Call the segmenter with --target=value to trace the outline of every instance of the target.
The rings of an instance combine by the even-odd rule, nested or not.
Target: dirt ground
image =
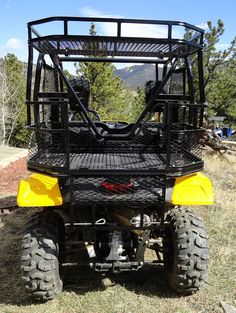
[[[23,290],[20,278],[20,263],[21,237],[25,222],[32,211],[28,209],[19,209],[14,213],[4,218],[0,227],[0,313],[7,313],[52,313],[86,313],[142,313],[146,312],[171,313],[222,313],[223,311],[220,305],[220,300],[236,306],[236,212],[236,158],[232,156],[222,157],[207,155],[205,165],[205,174],[210,177],[214,187],[215,195],[215,202],[214,206],[193,208],[203,217],[209,235],[210,247],[210,262],[208,279],[206,287],[195,295],[186,297],[178,297],[166,286],[162,267],[155,265],[145,267],[137,273],[123,273],[117,276],[109,276],[114,283],[112,286],[106,287],[102,284],[103,275],[95,273],[86,267],[67,267],[63,269],[64,290],[55,300],[40,304],[31,302]],[[21,174],[16,172],[15,177],[19,178]],[[11,171],[17,171],[19,165]],[[8,184],[13,187],[13,181]]]
[[[6,194],[16,194],[19,182],[26,174],[27,173],[26,162],[26,158],[22,158],[18,160],[1,169],[0,170],[0,197]]]

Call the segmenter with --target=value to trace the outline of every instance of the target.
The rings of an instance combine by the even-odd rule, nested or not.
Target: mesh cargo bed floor
[[[146,153],[70,153],[70,170],[93,170],[98,171],[105,170],[129,170],[133,171],[140,170],[156,170],[161,171],[166,169],[166,154]],[[65,153],[39,152],[37,154],[30,158],[30,163],[36,165],[45,166],[49,166],[57,168],[62,168],[66,166],[66,157]],[[188,152],[183,153],[172,153],[170,159],[170,167],[180,167],[192,163],[199,162],[200,158]]]
[[[165,164],[160,158],[158,154],[152,153],[87,153],[70,153],[70,169],[74,170],[78,170],[82,169],[87,170],[120,170],[124,169],[128,170],[136,170],[140,169],[142,170],[156,168],[161,169],[165,169]],[[66,163],[66,157],[64,153],[50,153],[44,152],[42,153],[38,153],[33,157],[29,160],[32,162],[39,163],[37,164],[59,167],[64,167]]]

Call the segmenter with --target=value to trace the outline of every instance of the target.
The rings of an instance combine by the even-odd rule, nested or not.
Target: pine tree
[[[5,90],[1,90],[1,99],[0,103],[1,109],[1,121],[2,119],[1,127],[2,133],[4,133],[2,140],[3,143],[17,146],[22,146],[26,142],[27,132],[25,128],[26,115],[25,96],[25,80],[23,74],[23,65],[17,58],[14,54],[7,54],[3,60],[1,70],[1,87],[5,80]]]
[[[230,64],[226,66],[221,66],[221,68],[217,71],[215,75],[215,79],[211,82],[209,84],[208,101],[210,105],[211,113],[214,113],[220,116],[225,116],[230,123],[236,123],[236,62],[230,62]]]
[[[222,115],[228,117],[228,119],[236,121],[236,100],[235,96],[236,78],[236,65],[235,61],[236,55],[236,36],[232,41],[228,48],[222,51],[217,49],[216,45],[219,41],[225,30],[223,21],[219,19],[216,26],[213,26],[211,22],[208,22],[208,26],[209,30],[205,33],[204,55],[205,84],[205,90],[208,103],[209,103],[210,113],[214,113],[218,115]]]
[[[135,121],[140,115],[144,108],[145,102],[145,95],[144,88],[138,87],[137,88],[136,92],[134,92],[134,95],[132,101],[132,105],[131,103],[132,108],[131,113],[132,111],[131,121]]]
[[[215,114],[227,116],[231,120],[236,120],[236,102],[235,97],[236,75],[236,65],[235,61],[236,57],[236,36],[232,41],[228,48],[223,50],[224,51],[217,49],[217,45],[225,30],[223,21],[219,19],[214,27],[211,21],[207,21],[208,29],[204,35],[203,58],[204,79],[205,81],[204,85],[205,89],[206,99],[209,105],[209,115]],[[194,78],[194,85],[197,97],[198,97],[198,88],[197,65],[197,58],[196,56],[192,58]],[[191,32],[186,34],[185,38],[191,37]]]
[[[112,63],[108,62],[82,62],[75,65],[77,74],[81,74],[85,76],[90,82],[90,108],[98,112],[101,116],[103,120],[116,120],[125,121],[129,122],[132,118],[132,92],[124,89],[123,83],[120,77],[115,76],[115,67]],[[90,36],[97,36],[95,25],[91,23],[90,32]],[[89,43],[91,49],[95,47],[97,42]],[[101,51],[100,56],[105,52]]]

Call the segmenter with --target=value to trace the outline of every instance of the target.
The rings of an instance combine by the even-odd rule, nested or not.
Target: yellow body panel
[[[27,179],[23,179],[20,183],[18,189],[17,202],[18,206],[25,207],[31,207],[38,206],[42,207],[49,206],[55,206],[62,205],[63,201],[59,187],[58,178],[48,176],[42,174],[34,173]]]
[[[174,188],[173,190],[171,203],[175,205],[210,205],[214,204],[214,195],[212,185],[209,179],[204,175],[199,172],[188,176],[185,176],[176,178]]]

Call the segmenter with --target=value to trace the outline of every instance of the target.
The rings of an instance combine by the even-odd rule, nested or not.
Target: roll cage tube
[[[144,20],[122,19],[98,18],[53,17],[50,17],[28,23],[29,45],[29,64],[31,64],[33,55],[32,46],[49,54],[55,67],[59,74],[61,79],[67,87],[69,92],[75,100],[79,107],[82,118],[85,124],[89,126],[96,138],[100,140],[110,135],[108,134],[104,136],[98,130],[96,126],[87,113],[88,113],[83,104],[70,84],[62,69],[61,62],[65,60],[73,59],[73,57],[58,57],[56,50],[51,44],[49,39],[51,36],[41,36],[33,26],[49,22],[58,21],[62,21],[64,24],[64,31],[63,38],[86,38],[86,36],[71,36],[68,32],[68,23],[72,21],[109,22],[117,23],[117,37],[101,36],[97,36],[96,41],[98,37],[102,39],[113,40],[121,38],[122,40],[126,39],[132,41],[132,38],[123,37],[121,33],[122,25],[128,23],[163,25],[167,25],[168,29],[168,39],[158,39],[161,43],[166,44],[169,40],[169,42],[181,44],[185,42],[198,50],[198,61],[199,65],[202,65],[202,54],[200,50],[202,44],[204,31],[201,29],[190,24],[177,21],[156,21]],[[139,128],[147,113],[151,113],[154,108],[155,98],[160,94],[161,90],[168,80],[175,69],[178,59],[178,57],[171,56],[168,60],[164,62],[159,58],[154,62],[156,60],[152,60],[153,63],[160,63],[167,64],[167,62],[172,62],[171,68],[165,74],[158,89],[154,93],[131,130],[127,133],[120,136],[123,138],[127,138],[134,135],[136,130]],[[173,28],[174,25],[183,26],[197,33],[188,41],[182,39],[177,40],[172,38]],[[199,68],[199,86],[201,103],[204,103],[205,99],[203,85],[203,72]],[[185,58],[185,62],[188,78],[190,95],[193,95],[191,72],[186,56]],[[32,70],[29,66],[28,74],[27,102],[30,98],[29,82],[32,76]],[[116,61],[114,58],[102,60],[100,57],[99,61],[111,62]],[[153,42],[153,39],[147,39],[137,38],[143,42]],[[43,39],[48,40],[40,46],[36,43]],[[28,121],[28,125],[30,122],[30,107],[27,111]],[[59,35],[52,35],[57,40],[61,40]],[[93,61],[94,59],[90,57],[90,60],[86,57],[85,59]],[[123,60],[118,58],[117,62],[121,62]],[[70,55],[70,48],[68,48],[68,55]],[[135,60],[131,59],[124,61],[126,62]],[[204,108],[202,108],[201,113],[202,117]],[[190,97],[194,100],[193,96]]]

